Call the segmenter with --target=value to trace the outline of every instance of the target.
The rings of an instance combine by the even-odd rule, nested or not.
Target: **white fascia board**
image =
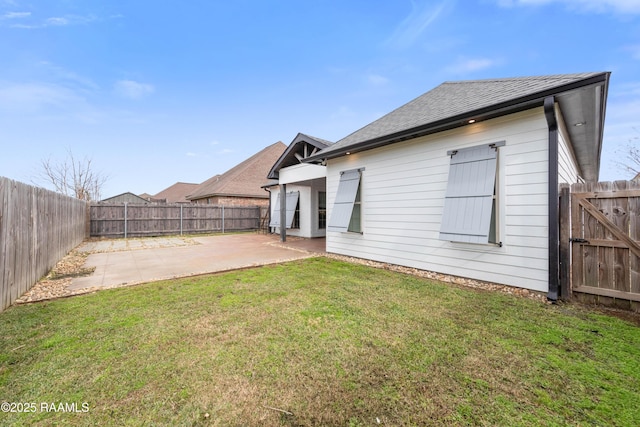
[[[287,184],[322,178],[326,178],[326,168],[325,166],[310,164],[299,164],[280,169],[279,174],[279,184]]]

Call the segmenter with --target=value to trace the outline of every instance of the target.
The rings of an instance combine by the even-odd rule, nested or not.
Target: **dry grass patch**
[[[10,414],[1,421],[9,425],[300,425],[628,425],[640,418],[637,402],[640,398],[640,334],[637,325],[574,306],[553,306],[522,298],[452,286],[417,277],[321,258],[217,275],[160,282],[126,289],[116,289],[71,299],[11,308],[0,316],[0,396],[7,401],[77,401],[90,403],[90,413],[79,414],[52,413]]]

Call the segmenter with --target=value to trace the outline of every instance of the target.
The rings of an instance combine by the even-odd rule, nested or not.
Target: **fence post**
[[[183,233],[183,206],[184,205],[180,204],[180,235],[184,234]]]
[[[572,297],[571,276],[571,246],[570,242],[571,234],[571,213],[570,198],[571,200],[570,188],[568,184],[561,184],[560,190],[559,211],[559,263],[560,299],[567,300]]]
[[[84,235],[85,233],[84,239],[90,238],[91,234],[91,204],[90,202],[86,202],[85,207],[85,228]]]
[[[225,231],[225,210],[224,205],[221,206],[222,212],[221,214],[222,218],[222,232],[224,235]]]
[[[127,236],[127,202],[125,202],[124,205],[124,237],[126,240]]]

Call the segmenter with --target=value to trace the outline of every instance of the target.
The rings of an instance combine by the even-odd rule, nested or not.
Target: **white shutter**
[[[299,192],[291,192],[286,195],[286,228],[291,228],[293,221],[299,197]]]
[[[360,170],[349,170],[341,173],[340,180],[335,200],[327,228],[328,231],[346,232],[348,229],[358,188],[360,183]]]
[[[280,223],[280,193],[278,193],[277,198],[272,210],[271,215],[271,219],[269,225],[269,227],[279,227]]]
[[[451,160],[446,194],[439,238],[443,240],[473,243],[488,243],[490,233],[497,160],[497,144],[490,144],[451,152]]]

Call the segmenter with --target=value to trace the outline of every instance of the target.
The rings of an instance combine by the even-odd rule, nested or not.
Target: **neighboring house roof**
[[[154,196],[151,195],[147,193],[141,193],[143,194],[139,194],[138,196],[146,200],[153,198]]]
[[[278,179],[279,175],[279,170],[283,168],[302,163],[304,159],[314,155],[319,151],[333,145],[333,142],[307,135],[299,132],[281,156],[275,163],[267,176],[268,179]]]
[[[635,181],[640,182],[640,171],[633,179],[632,177],[632,181]]]
[[[166,203],[187,203],[191,202],[185,198],[192,193],[197,188],[199,184],[191,183],[177,182],[171,186],[161,191],[155,195],[149,197],[155,199],[166,199]]]
[[[271,167],[288,147],[279,141],[262,150],[236,166],[221,175],[217,175],[204,182],[197,187],[186,199],[195,200],[215,196],[228,196],[262,198],[268,198],[268,194],[261,188],[265,183],[265,179]]]
[[[342,139],[335,144],[310,157],[306,161],[314,161],[342,156],[346,154],[378,147],[466,125],[471,119],[480,121],[544,105],[544,98],[553,96],[559,104],[564,116],[584,178],[588,180],[597,180],[599,169],[609,72],[588,73],[466,81],[446,82]],[[577,122],[583,125],[576,127]]]
[[[103,203],[115,202],[118,200],[123,200],[121,201],[127,200],[128,203],[148,203],[148,201],[141,197],[130,192],[126,192],[115,196],[101,200],[100,202]]]

